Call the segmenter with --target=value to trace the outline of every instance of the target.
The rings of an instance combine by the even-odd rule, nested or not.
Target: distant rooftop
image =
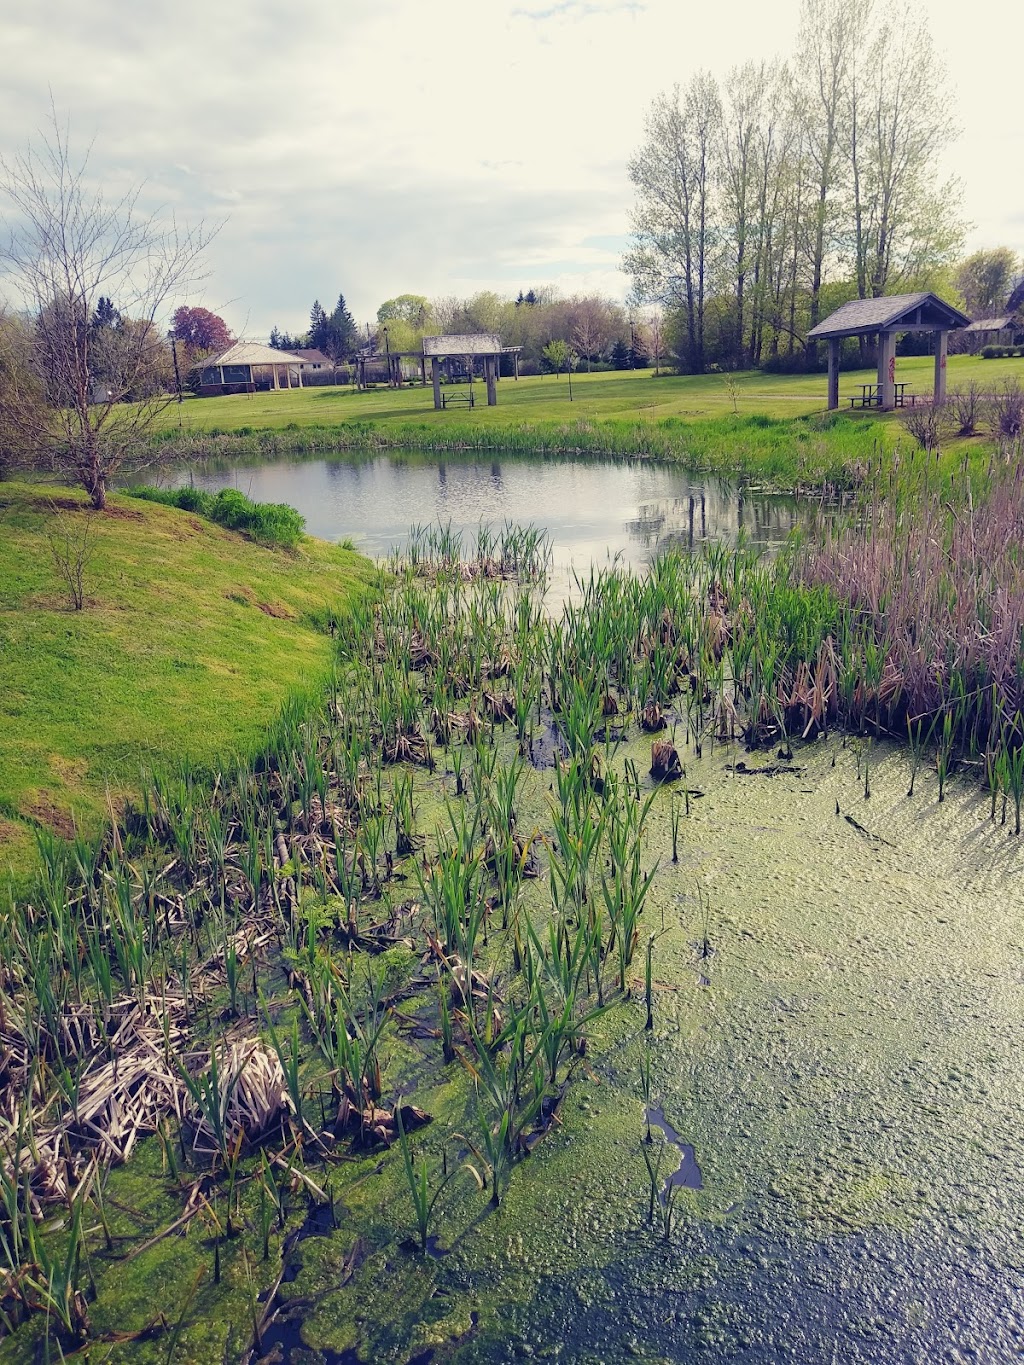
[[[1012,313],[1000,316],[972,320],[965,330],[969,332],[979,332],[1000,331],[1011,328],[1014,320]]]

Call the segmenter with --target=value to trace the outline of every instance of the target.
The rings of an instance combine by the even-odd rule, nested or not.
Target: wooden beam
[[[938,405],[944,404],[946,400],[947,354],[948,333],[944,330],[937,333],[933,394],[933,404]]]
[[[830,338],[828,344],[828,411],[839,409],[839,371],[840,343],[838,338]]]
[[[878,382],[880,389],[880,406],[883,411],[892,411],[895,406],[895,351],[896,335],[894,331],[879,333],[878,370]]]

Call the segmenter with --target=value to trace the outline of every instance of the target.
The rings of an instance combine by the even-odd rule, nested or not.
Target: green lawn
[[[162,768],[184,760],[203,765],[253,748],[290,693],[321,678],[330,660],[331,642],[324,628],[327,607],[340,610],[371,578],[370,564],[353,552],[306,538],[295,553],[264,548],[189,513],[113,496],[108,514],[88,513],[79,494],[0,482],[0,870],[22,871],[30,863],[36,825],[67,835],[76,827],[95,832],[103,821],[108,798],[116,805],[138,787],[142,767]],[[93,517],[95,553],[85,579],[86,609],[70,611],[54,569],[46,534],[55,521],[51,500],[58,498],[71,525]]]
[[[475,385],[480,407],[434,412],[431,386],[414,385],[397,390],[379,388],[363,393],[344,387],[283,391],[198,400],[190,398],[163,413],[162,424],[168,431],[180,427],[186,432],[233,431],[240,428],[281,429],[290,425],[328,427],[351,423],[395,424],[422,423],[441,432],[446,426],[470,424],[482,428],[519,423],[581,421],[689,419],[715,418],[734,413],[745,415],[756,414],[782,418],[802,416],[823,410],[826,400],[825,375],[767,375],[755,370],[732,375],[659,376],[647,370],[593,374],[580,373],[573,376],[573,403],[569,403],[566,376],[523,377],[518,382],[507,378],[498,383],[498,407],[487,409],[484,385]],[[1024,359],[986,361],[977,357],[955,356],[949,359],[948,382],[950,389],[976,381],[990,390],[1012,374],[1024,379]],[[896,376],[917,394],[932,393],[933,361],[926,357],[899,358]],[[860,384],[875,380],[875,370],[842,373],[840,386],[842,406]]]

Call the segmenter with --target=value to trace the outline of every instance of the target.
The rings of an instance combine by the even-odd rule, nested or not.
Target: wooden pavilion
[[[514,378],[518,381],[520,346],[503,347],[496,334],[454,334],[450,335],[423,337],[420,351],[387,351],[383,357],[375,348],[364,348],[356,357],[357,382],[360,388],[366,388],[367,369],[372,365],[386,364],[389,387],[402,387],[402,360],[413,361],[419,367],[421,383],[426,384],[427,363],[430,362],[434,396],[434,407],[438,410],[454,401],[469,401],[448,396],[443,402],[441,391],[441,371],[444,366],[451,378],[454,361],[464,365],[471,377],[475,364],[481,363],[487,390],[487,404],[493,407],[497,402],[496,386],[500,376],[501,356],[509,356],[513,363]]]
[[[277,390],[283,388],[302,387],[302,367],[304,362],[301,356],[257,343],[238,341],[220,355],[205,362],[202,367],[199,392],[201,396],[215,396],[227,394],[250,393],[262,388]]]
[[[840,343],[843,338],[875,334],[878,338],[878,361],[877,384],[865,386],[864,406],[877,406],[886,411],[897,407],[897,396],[902,406],[902,387],[895,383],[895,344],[898,335],[910,332],[928,332],[936,336],[933,402],[943,403],[946,395],[947,340],[949,331],[966,327],[971,319],[933,293],[924,292],[849,301],[808,333],[808,341],[828,341],[828,409],[833,410],[839,407],[839,369]]]

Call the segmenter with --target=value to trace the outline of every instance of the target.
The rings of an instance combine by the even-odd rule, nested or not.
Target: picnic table
[[[441,403],[443,409],[454,404],[466,404],[471,408],[475,407],[475,401],[472,389],[467,394],[447,393],[442,393]]]
[[[882,397],[882,386],[876,382],[861,384],[859,388],[861,393],[852,395],[849,400],[851,408],[856,407],[866,408],[881,405]],[[906,393],[908,386],[906,382],[893,384],[894,394],[894,406],[898,408],[914,404],[915,397]]]

